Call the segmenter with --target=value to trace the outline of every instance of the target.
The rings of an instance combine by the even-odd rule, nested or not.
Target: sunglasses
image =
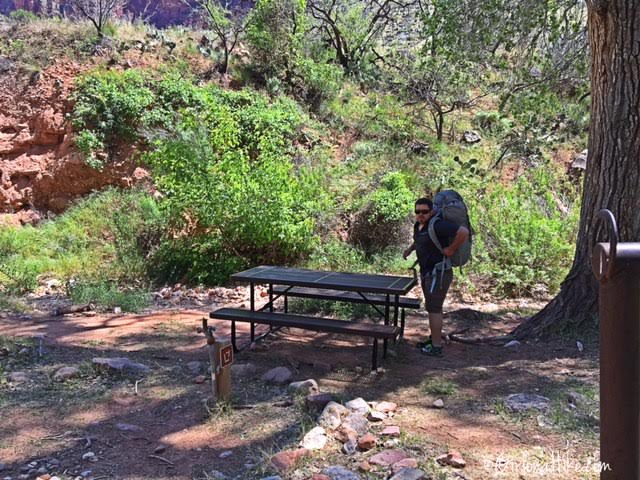
[[[422,214],[426,214],[430,213],[431,210],[415,210],[415,214],[418,215]]]

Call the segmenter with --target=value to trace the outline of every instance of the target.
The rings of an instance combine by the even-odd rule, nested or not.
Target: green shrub
[[[105,148],[109,154],[112,148],[124,142],[130,142],[138,139],[139,127],[145,126],[145,121],[154,101],[154,94],[150,88],[144,74],[136,70],[129,70],[123,73],[107,71],[93,72],[79,79],[73,97],[75,104],[73,114],[74,127],[80,131],[78,138],[78,146],[92,165],[101,166],[95,159],[96,148]]]
[[[365,198],[364,206],[356,214],[349,235],[350,241],[362,248],[367,255],[385,250],[389,247],[408,242],[408,229],[409,215],[415,199],[413,193],[407,188],[404,175],[399,172],[390,172],[381,179],[379,188]]]
[[[121,290],[116,283],[107,281],[88,282],[86,281],[78,281],[70,284],[68,288],[68,294],[73,301],[78,304],[91,303],[103,308],[112,309],[119,306],[125,312],[139,312],[145,307],[150,304],[150,296],[149,292],[140,290]]]
[[[22,9],[18,9],[13,11],[9,13],[9,18],[17,22],[26,23],[37,20],[38,17],[33,13],[29,11]]]
[[[472,269],[490,278],[496,293],[508,296],[547,294],[557,291],[568,270],[573,251],[578,219],[579,208],[575,207],[567,214],[559,210],[549,183],[549,174],[542,169],[534,170],[530,177],[521,176],[513,186],[495,185],[486,189],[477,203],[472,202],[471,217],[475,222],[476,233]]]
[[[157,269],[169,279],[186,279],[201,282],[220,282],[241,265],[260,263],[292,263],[308,252],[313,244],[314,212],[321,207],[323,199],[318,178],[306,167],[296,168],[291,160],[296,151],[292,147],[304,118],[295,104],[282,97],[270,102],[263,96],[251,91],[228,92],[212,87],[204,91],[202,109],[186,110],[170,139],[160,140],[144,159],[151,165],[158,186],[167,196],[164,206],[172,220],[174,234],[166,239],[156,257]]]
[[[136,190],[125,192],[114,189],[109,189],[103,192],[91,195],[80,201],[54,220],[46,221],[37,226],[11,227],[0,228],[0,254],[3,260],[0,266],[0,277],[0,284],[4,290],[22,292],[34,289],[40,276],[48,276],[64,280],[80,276],[89,280],[109,278],[116,280],[144,280],[146,276],[146,259],[157,247],[160,241],[158,231],[163,229],[163,218],[154,200],[147,194]]]

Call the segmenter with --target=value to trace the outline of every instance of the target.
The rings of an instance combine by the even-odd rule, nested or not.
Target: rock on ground
[[[151,370],[148,366],[134,362],[125,357],[107,358],[96,357],[91,361],[96,368],[114,372],[121,372],[128,371],[134,373],[147,373]]]
[[[361,478],[359,475],[341,466],[332,466],[324,469],[322,472],[333,480],[360,480]]]
[[[281,385],[286,383],[290,380],[292,376],[292,372],[288,368],[284,367],[277,367],[272,369],[267,372],[262,376],[262,380],[269,383],[272,383]]]
[[[524,411],[529,409],[546,410],[550,404],[550,400],[543,396],[535,394],[517,393],[508,396],[505,401],[506,406],[513,411],[516,412]]]

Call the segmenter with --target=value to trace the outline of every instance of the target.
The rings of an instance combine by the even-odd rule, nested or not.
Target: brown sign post
[[[214,402],[220,401],[227,402],[231,399],[231,365],[233,361],[233,350],[232,346],[229,342],[217,340],[214,335],[215,327],[209,327],[207,319],[203,317],[202,322],[202,329],[198,329],[204,333],[207,339],[207,347],[210,361],[212,392]]]
[[[600,283],[599,295],[600,355],[600,436],[601,480],[617,480],[640,479],[640,242],[618,243],[618,233],[615,219],[609,210],[601,210],[599,216],[608,222],[609,242],[596,244],[592,256],[593,271]]]

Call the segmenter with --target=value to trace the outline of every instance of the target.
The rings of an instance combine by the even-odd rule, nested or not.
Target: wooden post
[[[211,383],[212,393],[214,404],[218,401],[228,402],[231,397],[231,365],[233,361],[233,347],[230,342],[217,340],[213,334],[216,328],[208,326],[207,318],[203,318],[201,331],[205,334],[207,341],[207,348],[210,362],[211,372]]]
[[[228,402],[231,397],[231,364],[233,360],[233,349],[231,343],[227,341],[215,341],[214,348],[216,361],[215,380],[215,386],[216,396],[219,401]]]

